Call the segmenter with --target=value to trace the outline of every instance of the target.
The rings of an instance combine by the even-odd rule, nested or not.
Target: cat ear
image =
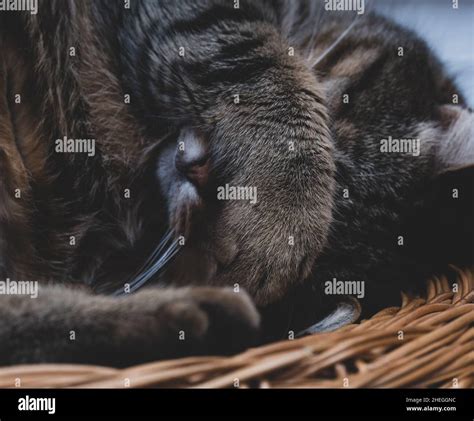
[[[437,149],[436,153],[438,170],[439,174],[460,170],[469,167],[474,166],[474,113],[470,110],[460,106],[448,105],[444,105],[439,108],[439,116],[441,124],[444,130],[444,135],[437,145]]]

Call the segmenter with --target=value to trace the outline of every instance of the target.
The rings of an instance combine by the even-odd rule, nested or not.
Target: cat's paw
[[[196,287],[168,291],[172,294],[159,308],[160,327],[165,329],[160,332],[161,342],[165,343],[171,354],[176,356],[206,354],[230,354],[238,352],[256,344],[259,335],[260,321],[260,316],[250,297],[244,292],[235,292],[229,288]]]

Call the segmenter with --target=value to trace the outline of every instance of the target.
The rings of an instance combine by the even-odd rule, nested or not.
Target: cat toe
[[[208,354],[232,354],[243,350],[257,343],[260,325],[260,316],[249,296],[244,292],[235,292],[229,288],[196,288],[192,290],[193,301],[207,316],[208,322],[207,329],[199,335],[198,342],[199,351]]]

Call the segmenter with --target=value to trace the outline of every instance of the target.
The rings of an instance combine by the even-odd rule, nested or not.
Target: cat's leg
[[[248,296],[242,292],[236,293],[229,289],[219,288],[145,289],[136,294],[121,298],[95,295],[63,286],[47,286],[39,289],[37,297],[13,295],[0,295],[0,365],[20,363],[47,362],[63,362],[88,363],[121,366],[157,359],[205,353],[229,353],[236,352],[255,342],[260,322],[260,317]]]

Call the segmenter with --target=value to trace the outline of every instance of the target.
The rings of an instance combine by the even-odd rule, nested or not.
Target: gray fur
[[[38,16],[0,16],[1,51],[0,184],[0,276],[41,281],[39,299],[0,296],[0,362],[61,361],[124,365],[145,360],[207,352],[232,352],[252,344],[261,323],[255,305],[264,313],[263,330],[301,329],[315,322],[332,298],[321,295],[321,285],[331,278],[367,282],[367,308],[398,298],[401,278],[411,285],[452,262],[426,258],[417,245],[420,237],[412,225],[413,214],[428,215],[425,193],[442,174],[458,168],[460,154],[452,151],[469,150],[472,119],[462,100],[454,114],[444,108],[458,91],[424,43],[411,33],[371,13],[353,23],[353,16],[322,12],[321,3],[301,1],[298,8],[285,1],[242,0],[237,11],[225,0],[131,1],[132,9],[124,10],[122,1],[41,1]],[[187,243],[158,280],[167,288],[153,286],[121,299],[101,294],[122,288],[170,228]],[[72,138],[97,138],[96,157],[56,156],[50,140],[66,135]],[[380,152],[381,137],[420,137],[430,133],[418,158]],[[258,203],[216,200],[216,187],[226,184],[257,187]],[[9,94],[20,89],[29,101],[14,109]],[[197,153],[180,155],[178,145],[183,136]],[[16,186],[26,193],[20,203],[12,196]],[[408,248],[398,247],[397,236],[404,235]],[[78,50],[75,59],[66,53],[72,45]],[[131,190],[133,200],[124,200],[124,188]],[[406,50],[402,59],[395,53],[401,44]],[[347,105],[340,98],[345,92],[352,98]],[[77,246],[69,247],[70,235],[76,236]],[[123,103],[124,93],[132,96],[130,105]],[[454,142],[457,147],[439,146],[439,142]],[[71,284],[87,285],[87,290],[76,290]],[[181,330],[188,339],[177,343]],[[70,331],[76,331],[76,341],[70,341]]]

